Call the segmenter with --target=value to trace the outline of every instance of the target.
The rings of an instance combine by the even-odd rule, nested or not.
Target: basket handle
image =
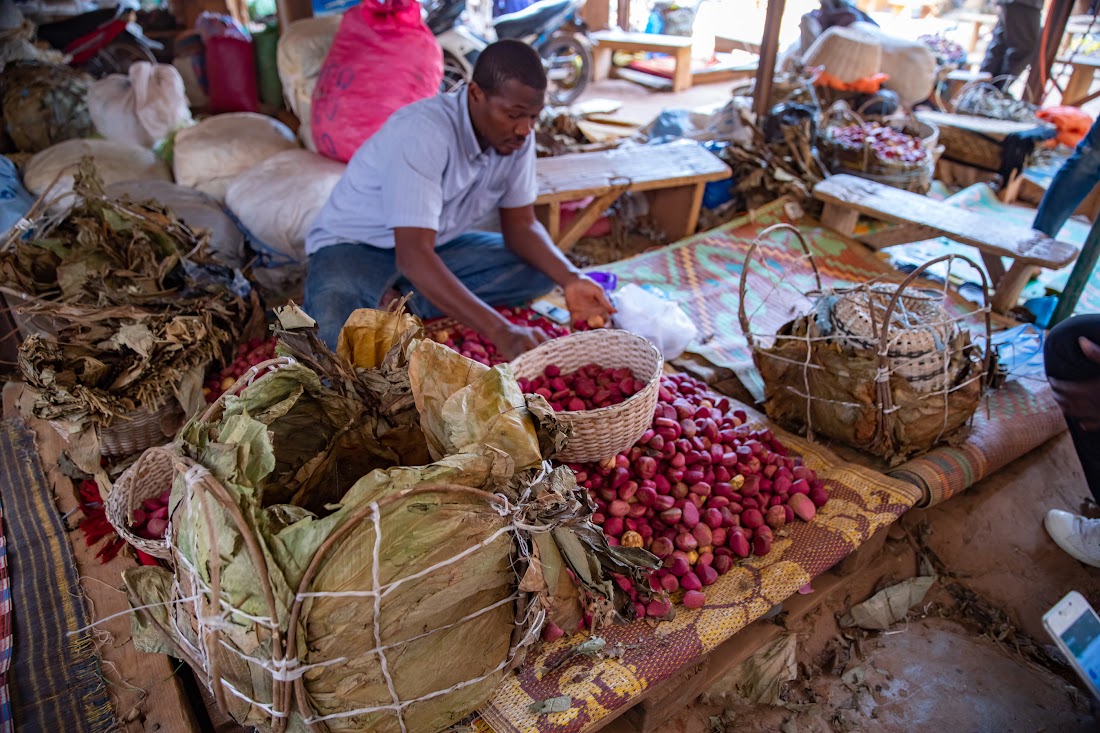
[[[201,419],[205,422],[210,422],[217,419],[224,408],[224,397],[231,395],[237,395],[247,387],[259,379],[280,369],[297,363],[295,359],[288,357],[276,357],[250,367],[238,380],[212,403],[203,414]]]
[[[788,223],[779,223],[768,227],[759,233],[750,246],[745,258],[742,268],[739,287],[739,319],[744,336],[751,351],[755,353],[756,347],[752,334],[750,317],[745,308],[745,300],[748,273],[755,254],[765,237],[769,237],[777,231],[787,231],[794,234],[808,258],[813,271],[818,291],[822,289],[821,277],[812,252],[803,234],[799,229]]]
[[[855,111],[844,101],[840,100],[830,106],[822,118],[819,129],[824,130],[835,124],[835,119],[843,119],[850,123],[854,122],[864,128],[866,120]],[[870,141],[865,134],[863,144],[863,157],[862,168],[865,172],[869,165],[871,157]]]
[[[957,254],[947,254],[928,261],[909,274],[895,290],[883,314],[879,329],[879,350],[878,355],[880,372],[889,368],[888,350],[889,346],[889,326],[897,304],[906,289],[932,266],[942,262],[950,262],[958,258],[978,270],[981,276],[986,330],[986,345],[983,356],[983,390],[987,387],[991,377],[990,373],[992,345],[992,331],[989,292],[989,281],[984,271],[968,256]],[[883,411],[893,408],[892,393],[888,381],[879,381],[877,387]]]

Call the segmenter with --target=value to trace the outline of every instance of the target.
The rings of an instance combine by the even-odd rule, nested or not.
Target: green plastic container
[[[253,43],[260,99],[263,104],[278,107],[283,107],[283,97],[282,86],[277,67],[277,46],[279,37],[278,26],[274,23],[268,23],[264,30],[253,34]]]

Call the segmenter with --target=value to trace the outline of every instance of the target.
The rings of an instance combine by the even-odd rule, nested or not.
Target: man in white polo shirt
[[[601,287],[577,270],[554,245],[533,212],[537,191],[533,127],[544,105],[546,78],[540,58],[532,48],[516,41],[503,41],[490,45],[478,58],[471,83],[455,92],[416,102],[395,112],[382,128],[357,151],[308,234],[306,249],[310,257],[304,309],[318,321],[321,337],[333,348],[343,323],[354,309],[377,307],[414,290],[408,307],[422,319],[448,315],[487,336],[506,357],[514,357],[548,338],[541,330],[512,325],[490,306],[516,305],[546,293],[556,284],[562,287],[573,320],[614,312]],[[471,230],[495,211],[499,211],[502,235]]]

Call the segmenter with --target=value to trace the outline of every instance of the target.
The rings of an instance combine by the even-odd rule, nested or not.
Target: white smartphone
[[[1072,591],[1043,616],[1044,625],[1066,657],[1086,684],[1095,698],[1100,697],[1100,618],[1085,598],[1078,592]]]
[[[570,320],[570,312],[545,300],[541,299],[532,303],[530,307],[535,312],[559,324],[568,324]]]

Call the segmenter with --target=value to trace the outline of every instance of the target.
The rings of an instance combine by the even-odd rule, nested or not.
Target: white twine
[[[249,704],[257,707],[275,718],[283,718],[288,717],[289,713],[276,710],[273,704],[266,704],[253,700],[246,695],[236,689],[230,682],[223,678],[218,680],[222,687]]]
[[[90,623],[80,628],[67,632],[67,636],[72,636],[77,635],[94,628],[111,620],[141,611],[155,608],[171,606],[175,604],[180,604],[194,600],[194,598],[189,598],[174,599],[162,602],[158,602],[134,607],[97,619]]]
[[[223,640],[218,640],[221,645],[242,659],[261,667],[271,674],[274,680],[286,682],[293,681],[303,676],[312,669],[330,666],[348,661],[347,657],[340,657],[316,663],[302,664],[297,657],[291,657],[284,659],[265,659],[248,655]]]

